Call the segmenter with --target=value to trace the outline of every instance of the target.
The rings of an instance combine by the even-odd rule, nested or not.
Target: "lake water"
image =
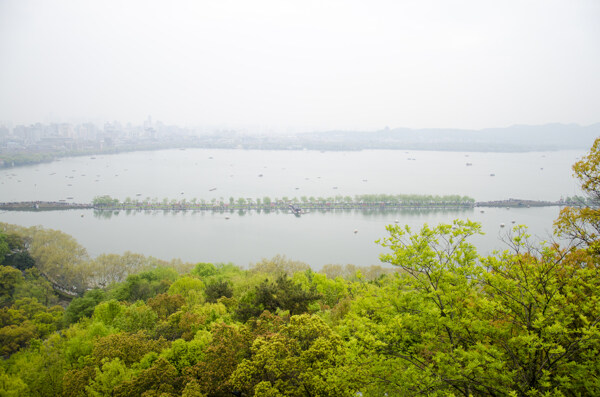
[[[513,198],[540,200],[554,200],[579,193],[577,182],[572,177],[571,165],[586,152],[576,151],[513,153],[484,153],[377,151],[345,152],[214,150],[188,149],[68,158],[48,164],[7,169],[0,171],[0,201],[27,201],[31,200],[89,202],[96,196],[106,194],[119,199],[203,199],[207,201],[234,198],[328,197],[378,193],[395,194],[469,195],[479,201]],[[286,213],[136,212],[99,215],[93,211],[0,212],[0,221],[27,226],[38,225],[61,230],[74,236],[93,256],[103,253],[121,253],[128,250],[165,259],[180,258],[185,261],[232,262],[242,266],[279,254],[306,262],[315,268],[330,263],[365,265],[379,264],[378,255],[384,251],[373,241],[386,236],[385,225],[397,222],[418,228],[424,223],[435,224],[459,218],[481,222],[486,235],[472,239],[482,253],[505,247],[498,237],[514,224],[527,224],[532,234],[543,240],[550,235],[553,221],[558,215],[559,207],[513,209],[495,208],[439,211],[362,212],[358,211],[314,212],[297,217]]]

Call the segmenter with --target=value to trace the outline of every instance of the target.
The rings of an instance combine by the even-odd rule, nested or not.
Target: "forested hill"
[[[587,126],[580,126],[576,124],[550,124],[537,126],[517,125],[504,128],[493,128],[478,130],[446,129],[410,129],[406,128],[386,129],[372,132],[356,131],[332,131],[301,134],[297,135],[299,146],[318,149],[341,150],[364,149],[392,149],[437,150],[485,151],[499,151],[497,152],[578,149],[586,149],[590,147],[596,137],[600,136],[600,123]]]

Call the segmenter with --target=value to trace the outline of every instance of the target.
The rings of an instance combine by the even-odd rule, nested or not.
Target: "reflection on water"
[[[306,216],[310,213],[315,213],[326,214],[330,213],[357,214],[364,216],[375,217],[389,217],[390,214],[396,214],[400,216],[412,216],[432,214],[453,214],[456,216],[473,212],[473,208],[457,208],[453,209],[449,208],[413,208],[407,209],[374,208],[370,209],[317,209],[295,217]],[[277,210],[262,210],[264,209],[253,210],[236,209],[226,210],[221,209],[208,211],[198,210],[136,210],[126,209],[128,210],[93,210],[94,217],[101,219],[109,219],[120,214],[131,216],[142,214],[146,215],[151,214],[155,215],[164,214],[164,215],[175,214],[189,215],[199,213],[222,214],[232,214],[236,213],[238,216],[255,215],[268,215],[272,214],[279,215],[292,215],[289,211]]]
[[[280,254],[292,259],[306,262],[317,269],[326,264],[348,264],[363,265],[380,264],[378,256],[386,251],[374,242],[387,236],[386,225],[392,224],[409,225],[413,231],[419,230],[425,222],[430,225],[451,222],[455,219],[467,219],[481,223],[484,235],[471,237],[471,241],[482,255],[507,248],[501,239],[513,225],[526,224],[534,239],[541,241],[551,238],[553,220],[558,216],[559,207],[541,207],[537,208],[486,208],[484,214],[478,209],[451,209],[421,210],[415,209],[362,211],[356,210],[315,211],[297,217],[289,213],[274,211],[270,213],[251,211],[220,212],[200,211],[109,211],[75,210],[39,212],[5,212],[0,214],[0,221],[28,226],[41,225],[48,228],[61,230],[74,236],[94,256],[105,253],[137,252],[168,260],[176,258],[191,262],[232,262],[241,266]]]

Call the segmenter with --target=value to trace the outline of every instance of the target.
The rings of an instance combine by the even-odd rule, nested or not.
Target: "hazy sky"
[[[0,0],[0,121],[23,123],[58,121],[111,120],[140,123],[149,115],[168,124],[267,127],[278,130],[379,129],[385,126],[419,128],[433,127],[478,128],[555,122],[587,124],[600,122],[600,1],[563,0],[443,1],[318,0],[110,1]]]

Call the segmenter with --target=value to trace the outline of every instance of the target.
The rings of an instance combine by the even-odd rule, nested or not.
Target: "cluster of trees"
[[[316,273],[305,264],[280,257],[261,261],[244,270],[232,265],[200,263],[185,271],[165,264],[124,274],[120,280],[106,279],[63,308],[50,299],[41,303],[49,282],[37,272],[40,256],[34,253],[34,241],[27,248],[37,266],[23,270],[3,265],[0,275],[2,293],[0,338],[4,358],[0,363],[0,394],[10,396],[382,396],[403,395],[462,396],[572,396],[600,394],[600,238],[600,209],[564,208],[555,224],[557,234],[572,241],[568,246],[532,243],[524,226],[514,228],[504,252],[482,258],[468,240],[482,231],[480,225],[464,219],[414,231],[406,226],[388,225],[388,236],[378,242],[389,250],[381,258],[389,267],[364,269],[331,265]],[[573,167],[586,193],[600,199],[600,139],[589,154]]]
[[[36,164],[54,161],[59,158],[100,154],[114,154],[126,152],[139,151],[162,150],[166,149],[179,148],[183,146],[198,147],[198,145],[189,145],[184,142],[139,142],[137,143],[125,143],[118,146],[108,146],[85,149],[49,148],[42,151],[31,151],[26,148],[16,151],[0,153],[0,168],[5,168],[23,166]]]
[[[4,153],[0,154],[0,168],[7,167],[13,167],[22,166],[47,162],[53,161],[56,157],[53,153],[37,153],[22,152],[18,153]]]
[[[577,207],[577,206],[590,207],[599,207],[600,203],[595,198],[588,196],[584,196],[577,195],[573,196],[569,196],[561,201],[568,206]]]
[[[127,252],[121,255],[113,254],[104,254],[91,259],[86,249],[82,246],[71,236],[60,231],[44,228],[37,226],[27,228],[0,222],[0,265],[10,266],[22,270],[35,266],[37,272],[58,289],[72,295],[82,295],[88,288],[104,287],[112,283],[123,281],[128,275],[160,266],[169,266],[181,272],[189,271],[193,265],[184,263],[177,259],[169,262],[135,253]]]
[[[20,270],[2,265],[1,289],[9,295],[2,301],[0,337],[4,359],[0,366],[0,394],[20,396],[35,395],[64,396],[107,395],[184,395],[188,396],[223,395],[243,390],[248,393],[262,380],[261,375],[248,373],[256,363],[249,359],[256,344],[265,337],[263,350],[270,350],[269,343],[283,343],[290,349],[287,366],[292,376],[301,368],[309,370],[322,353],[332,355],[322,343],[330,339],[341,353],[342,341],[330,324],[348,304],[350,285],[373,282],[356,272],[352,281],[312,272],[307,265],[280,256],[251,265],[247,271],[230,264],[199,263],[182,275],[172,267],[162,266],[127,276],[124,281],[87,291],[64,307],[53,305],[60,299],[44,277],[38,277],[34,280],[47,287],[45,293],[53,299],[45,305],[31,295],[32,288],[25,286]],[[375,279],[390,271],[377,267],[367,270]],[[312,387],[324,387],[324,380],[315,372]],[[299,386],[298,380],[286,380],[289,391]],[[331,312],[329,320],[318,313]],[[342,386],[331,386],[333,394]],[[327,366],[334,369],[337,358]],[[242,378],[234,382],[234,375]]]
[[[165,198],[161,200],[148,198],[140,200],[128,197],[122,202],[107,195],[94,197],[92,204],[98,209],[113,209],[133,210],[148,209],[169,210],[173,209],[180,210],[202,210],[221,209],[239,210],[250,209],[258,210],[287,209],[288,204],[294,204],[306,209],[327,208],[357,208],[388,207],[472,207],[475,203],[474,199],[466,196],[454,195],[435,196],[429,195],[402,195],[372,194],[368,195],[320,197],[308,196],[294,197],[271,198],[266,196],[262,198],[238,198],[230,197],[228,201],[223,198],[214,198],[209,201],[203,199],[199,200],[195,198],[189,201],[185,199],[179,200]]]

